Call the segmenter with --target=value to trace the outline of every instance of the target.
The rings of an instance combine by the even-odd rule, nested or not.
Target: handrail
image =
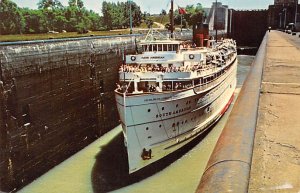
[[[226,76],[224,75],[230,75],[227,73],[225,73],[223,74],[217,78],[213,80],[202,84],[198,84],[188,88],[174,90],[159,92],[146,92],[133,94],[131,93],[126,93],[126,95],[127,97],[141,95],[150,95],[148,94],[155,95],[166,94],[170,93],[181,92],[192,89],[199,88],[197,87],[203,88],[204,86],[204,89],[201,89],[201,93],[202,92],[219,84],[224,77],[225,80]],[[125,93],[117,91],[120,89],[115,89],[115,93],[121,95],[122,95]],[[229,65],[225,67],[230,67],[235,61],[234,59]]]

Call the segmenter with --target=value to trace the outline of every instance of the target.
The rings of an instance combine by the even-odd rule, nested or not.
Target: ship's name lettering
[[[148,59],[163,59],[166,57],[162,56],[156,56],[148,57],[150,56],[145,56],[140,58],[145,60]]]
[[[159,114],[156,115],[156,118],[170,116],[173,114],[173,115],[187,111],[191,109],[191,106],[187,107],[186,107],[182,109],[177,110],[172,112],[168,112]]]
[[[169,98],[170,97],[160,97],[162,98],[159,97],[157,98],[152,98],[146,99],[143,101],[148,102],[154,101],[165,100]]]

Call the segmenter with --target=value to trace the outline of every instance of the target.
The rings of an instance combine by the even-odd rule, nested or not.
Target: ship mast
[[[171,38],[173,38],[174,29],[173,31],[174,25],[174,12],[173,14],[174,10],[174,0],[171,0],[171,7],[170,14],[170,18],[171,22],[170,20],[171,28]]]
[[[215,16],[214,20],[215,34],[215,38],[217,43],[217,32],[218,34],[217,29],[217,0],[215,2],[215,14],[214,18]]]

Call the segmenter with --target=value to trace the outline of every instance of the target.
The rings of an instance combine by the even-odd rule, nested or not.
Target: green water
[[[204,137],[191,144],[186,148],[165,159],[158,163],[154,164],[142,171],[131,175],[128,174],[127,158],[120,125],[84,149],[57,166],[18,192],[23,193],[87,193],[91,192],[99,193],[103,192],[130,193],[156,193],[160,192],[167,193],[183,193],[195,192],[200,179],[219,136],[226,122],[232,108],[232,104],[229,109],[215,127]],[[254,58],[250,56],[239,56],[238,75],[238,85],[235,93],[235,99],[238,94],[241,86],[249,70],[249,67]]]

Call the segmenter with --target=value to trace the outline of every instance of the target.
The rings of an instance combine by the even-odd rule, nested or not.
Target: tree
[[[23,33],[42,33],[47,32],[47,20],[48,20],[44,13],[40,10],[34,10],[26,8],[21,9],[21,11],[24,18],[25,24],[26,22]]]
[[[63,6],[59,0],[40,0],[37,5],[38,5],[38,9],[46,9],[50,8],[52,9],[63,8]]]
[[[205,15],[205,13],[201,4],[202,3],[197,3],[196,6],[192,5],[187,5],[185,9],[187,13],[187,14],[184,15],[184,19],[188,22],[189,25],[196,25],[197,23],[201,23],[203,22],[203,18]]]
[[[84,7],[84,4],[82,0],[69,0],[68,5],[69,3],[69,7],[72,7],[73,6],[78,8],[81,9]]]
[[[133,22],[133,26],[139,26],[141,23],[142,18],[142,14],[139,6],[135,3],[130,1],[131,2],[112,3],[104,1],[102,4],[103,23],[107,30],[108,29],[118,28],[129,27],[130,25],[130,16],[129,11],[131,5],[131,10]]]
[[[20,9],[15,3],[9,0],[3,0],[1,1],[0,2],[0,16],[1,20],[0,25],[0,34],[13,34],[22,33],[22,31],[25,25],[23,16],[22,15]]]
[[[112,24],[112,4],[105,1],[102,4],[102,9],[103,19],[103,23],[106,29],[112,29],[113,25]]]

